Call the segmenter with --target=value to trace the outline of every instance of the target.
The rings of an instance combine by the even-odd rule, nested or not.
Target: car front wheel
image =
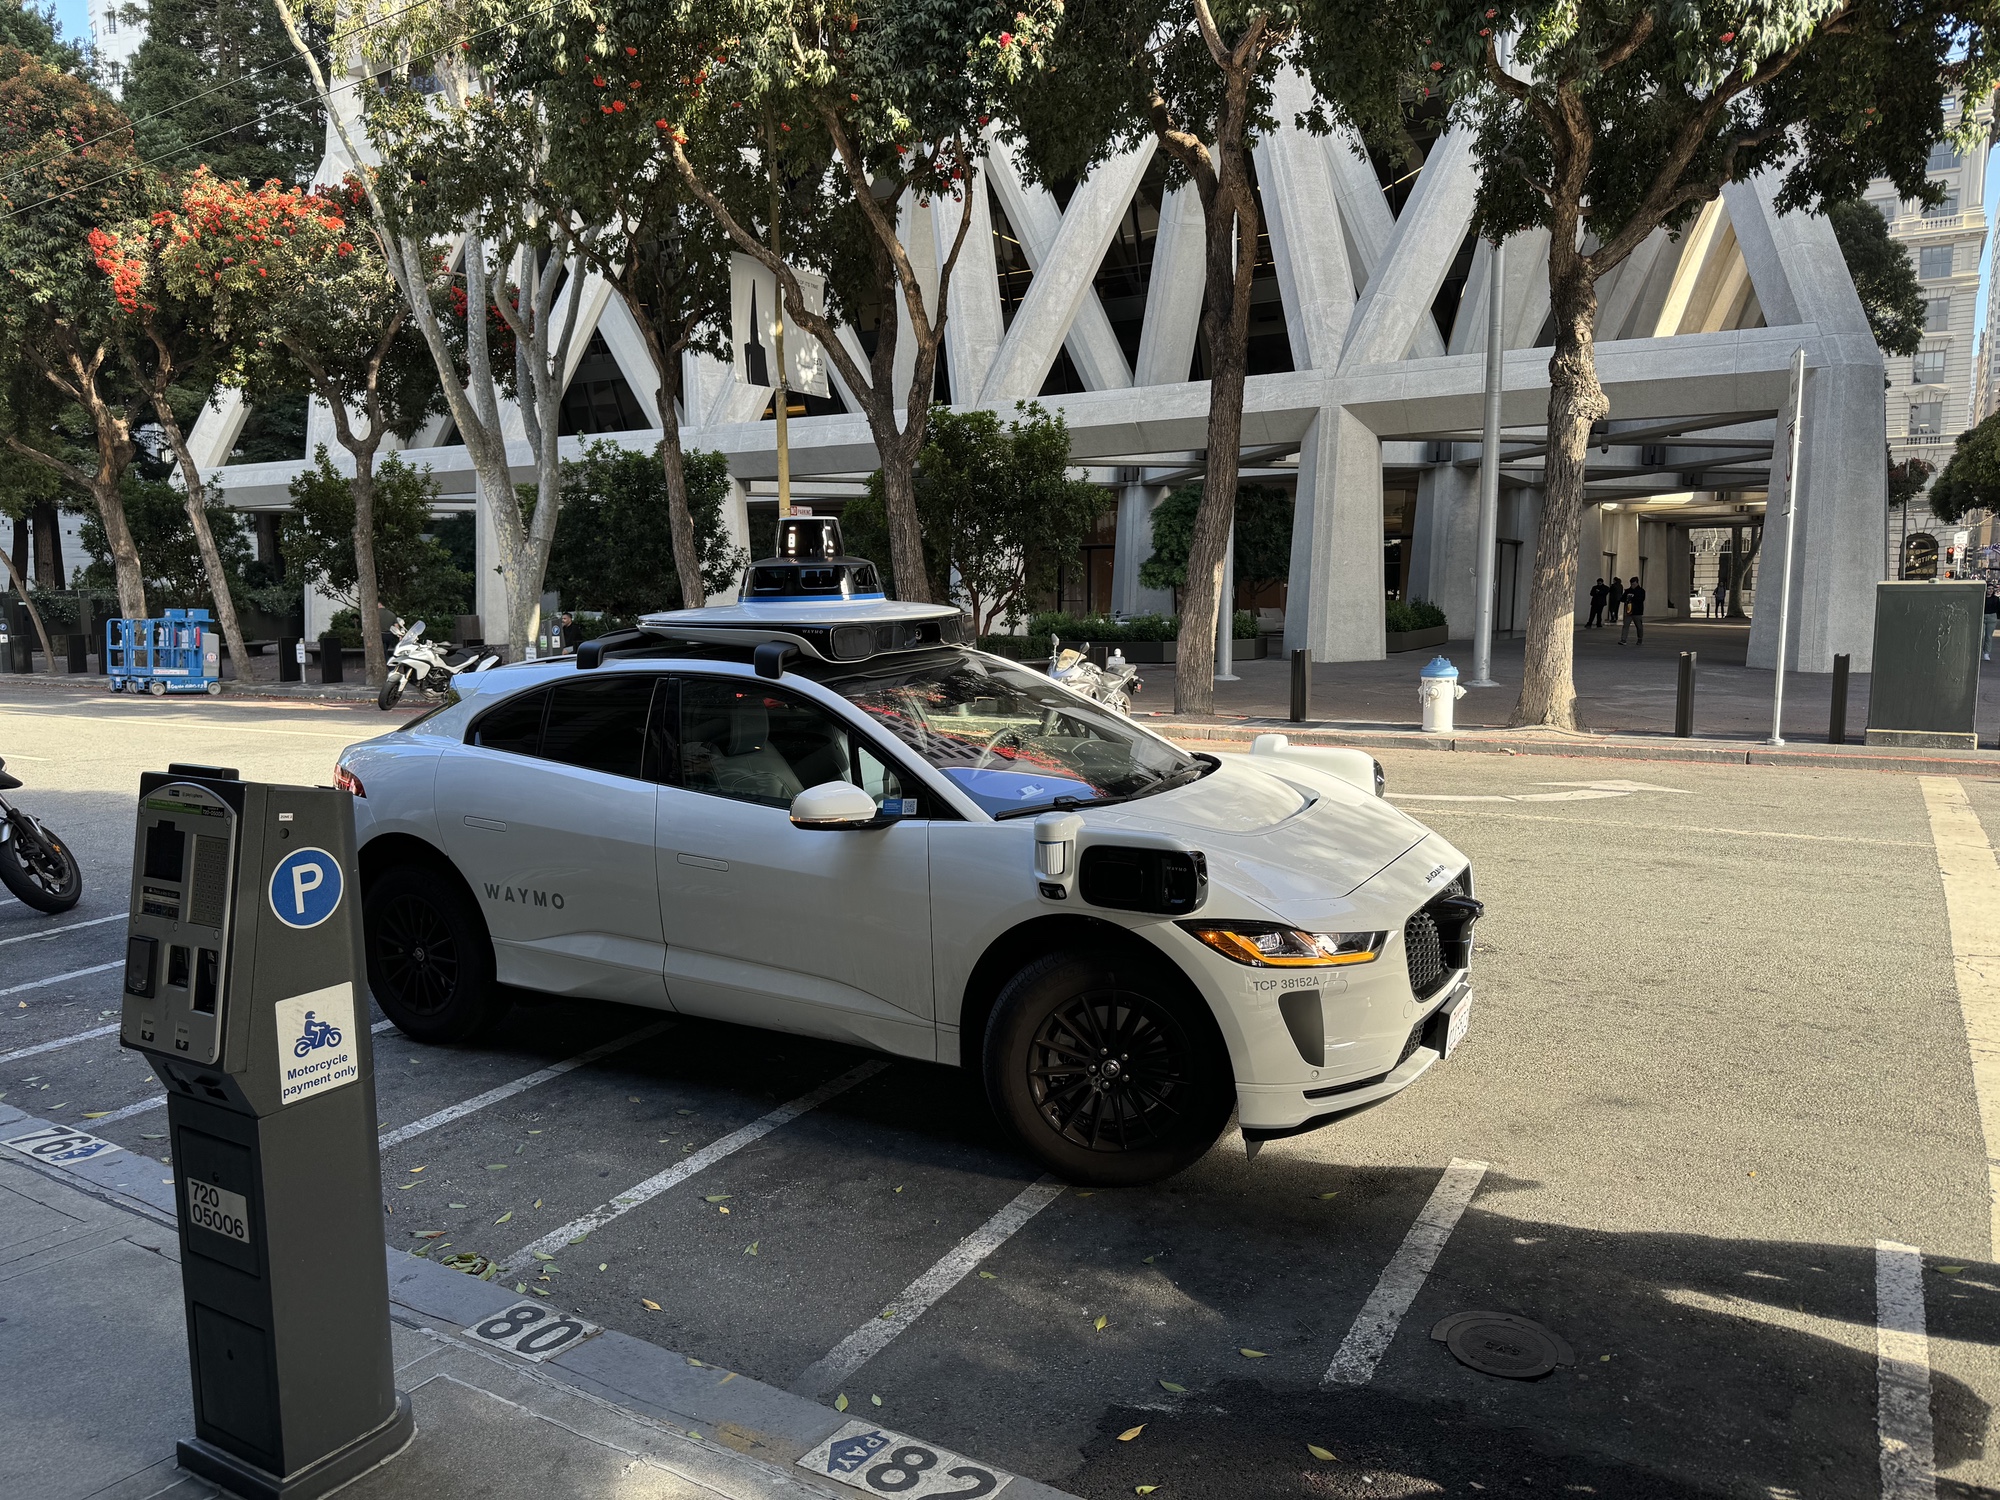
[[[1182,979],[1161,964],[1116,964],[1072,951],[1044,957],[1026,966],[1004,987],[987,1028],[984,1052],[985,1087],[995,1108],[1034,1153],[1057,1175],[1071,1182],[1107,1186],[1137,1185],[1166,1177],[1196,1161],[1212,1145],[1229,1118],[1234,1090],[1225,1048],[1211,1016]]]
[[[492,949],[482,918],[462,888],[436,868],[408,864],[386,872],[370,886],[363,906],[368,980],[381,1011],[406,1035],[428,1044],[464,1041],[494,1024],[507,1007],[495,981]]]

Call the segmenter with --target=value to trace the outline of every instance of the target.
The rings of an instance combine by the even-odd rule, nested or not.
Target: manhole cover
[[[1522,1317],[1498,1312],[1464,1312],[1445,1318],[1430,1331],[1432,1339],[1442,1342],[1461,1363],[1483,1373],[1514,1379],[1533,1379],[1546,1375],[1560,1365],[1574,1364],[1574,1352],[1562,1338],[1540,1325]]]

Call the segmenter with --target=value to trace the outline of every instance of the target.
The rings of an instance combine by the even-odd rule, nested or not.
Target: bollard
[[[1311,717],[1311,653],[1308,648],[1293,651],[1291,658],[1291,675],[1290,722],[1303,723]]]
[[[281,637],[277,643],[278,681],[283,682],[302,682],[305,659],[304,643],[301,639]]]
[[[1457,669],[1444,656],[1438,655],[1420,672],[1419,699],[1422,716],[1421,730],[1426,733],[1449,734],[1454,731],[1454,707],[1456,699],[1465,696],[1465,689],[1459,685]]]
[[[81,632],[66,636],[67,669],[71,675],[85,675],[89,673],[89,637]]]
[[[1838,654],[1834,656],[1828,742],[1832,744],[1846,744],[1845,728],[1850,664],[1850,655]]]
[[[1675,723],[1674,733],[1676,737],[1693,737],[1694,703],[1698,652],[1680,652],[1679,660]]]
[[[344,682],[341,643],[335,635],[329,633],[320,637],[321,684],[337,684]]]
[[[33,656],[35,645],[33,626],[25,604],[18,601],[6,607],[6,619],[0,632],[7,636],[8,669],[19,674],[31,674],[33,670]]]

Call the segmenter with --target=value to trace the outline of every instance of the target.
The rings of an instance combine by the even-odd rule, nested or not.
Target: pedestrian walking
[[[1604,579],[1600,576],[1589,591],[1590,610],[1585,628],[1601,627],[1608,591]]]
[[[1714,604],[1713,611],[1715,617],[1720,618],[1726,614],[1727,604],[1727,585],[1719,580],[1713,591]]]
[[[1638,576],[1633,576],[1625,590],[1623,598],[1625,613],[1621,624],[1620,645],[1625,644],[1627,626],[1631,627],[1636,633],[1635,645],[1643,645],[1643,610],[1646,594]]]
[[[1620,579],[1615,574],[1610,578],[1607,593],[1607,614],[1605,618],[1606,625],[1619,622],[1622,616],[1622,609],[1624,597],[1624,587]]]

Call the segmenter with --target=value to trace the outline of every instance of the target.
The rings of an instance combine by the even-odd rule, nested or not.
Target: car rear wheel
[[[1004,987],[987,1028],[983,1058],[987,1092],[996,1109],[1034,1154],[1067,1181],[1104,1186],[1136,1185],[1163,1178],[1188,1166],[1210,1148],[1228,1120],[1234,1092],[1224,1044],[1205,1008],[1180,977],[1162,964],[1117,964],[1067,951],[1045,957],[1026,966]]]
[[[508,1004],[495,982],[492,947],[482,917],[457,883],[438,869],[407,864],[388,871],[371,885],[363,905],[368,980],[378,1005],[400,1031],[418,1041],[441,1044],[466,1040],[497,1022]]]

